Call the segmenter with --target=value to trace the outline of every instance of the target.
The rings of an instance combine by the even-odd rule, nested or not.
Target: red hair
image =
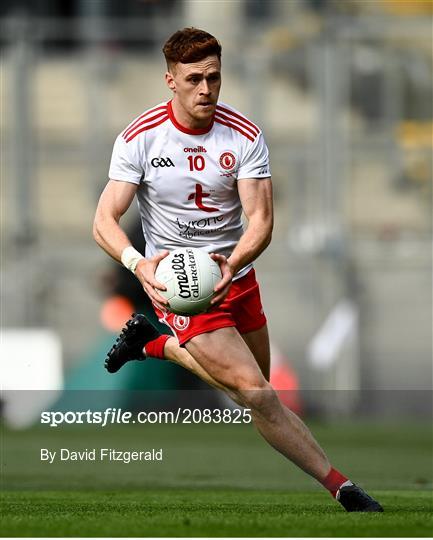
[[[166,42],[163,48],[164,55],[169,68],[177,63],[192,63],[200,61],[209,56],[216,55],[220,61],[221,57],[221,45],[215,37],[204,31],[193,27],[189,27],[175,32]]]

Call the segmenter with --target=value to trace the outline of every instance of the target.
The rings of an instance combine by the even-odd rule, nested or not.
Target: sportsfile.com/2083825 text
[[[94,424],[103,427],[116,424],[195,424],[203,423],[206,424],[247,424],[252,422],[251,409],[236,408],[234,409],[227,408],[223,409],[213,408],[214,409],[207,408],[203,409],[197,408],[192,409],[179,407],[176,411],[142,411],[135,413],[117,408],[113,408],[109,407],[102,411],[93,411],[89,409],[85,411],[42,411],[40,418],[40,422],[51,427],[57,427],[63,424]]]

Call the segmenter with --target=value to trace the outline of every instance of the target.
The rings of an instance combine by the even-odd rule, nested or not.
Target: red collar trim
[[[168,114],[171,121],[176,128],[182,132],[192,135],[202,135],[208,133],[212,129],[214,122],[214,117],[208,126],[204,128],[198,129],[191,129],[184,126],[179,123],[176,119],[173,112],[172,107],[172,100],[170,100],[167,105],[168,107]]]

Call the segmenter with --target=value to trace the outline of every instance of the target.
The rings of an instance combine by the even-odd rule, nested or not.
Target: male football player
[[[303,422],[280,402],[269,382],[270,360],[268,330],[252,263],[270,243],[273,224],[272,189],[268,150],[261,130],[241,113],[218,100],[221,84],[221,46],[214,36],[195,28],[186,28],[173,34],[165,44],[163,50],[167,63],[166,82],[173,98],[152,107],[130,123],[116,139],[109,172],[109,181],[100,198],[94,224],[94,239],[114,259],[121,262],[135,274],[149,297],[160,320],[171,326],[174,336],[160,335],[142,314],[133,316],[108,354],[106,369],[114,373],[128,361],[149,356],[171,360],[189,369],[213,386],[224,390],[238,403],[250,409],[256,427],[269,444],[321,483],[349,511],[378,512],[383,510],[378,503],[331,465],[327,457]],[[176,316],[167,309],[167,302],[159,292],[165,289],[155,278],[155,268],[170,250],[186,246],[205,249],[220,266],[223,279],[216,285],[212,308],[208,312],[190,317]],[[146,246],[145,255],[135,251],[119,222],[137,194]],[[241,219],[242,210],[249,222],[244,231]]]

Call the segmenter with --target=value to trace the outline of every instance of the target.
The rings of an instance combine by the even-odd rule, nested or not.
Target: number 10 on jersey
[[[187,157],[189,164],[190,171],[194,171],[194,170],[198,171],[202,171],[205,167],[205,160],[203,156],[199,155],[195,156],[189,156]]]

